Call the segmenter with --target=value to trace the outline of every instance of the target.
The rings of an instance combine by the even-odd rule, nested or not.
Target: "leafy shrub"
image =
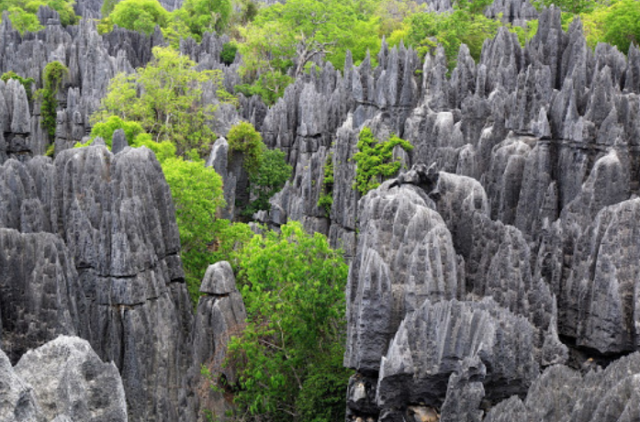
[[[401,162],[393,159],[393,151],[396,146],[399,146],[406,151],[410,151],[414,148],[410,143],[394,135],[387,141],[381,142],[377,141],[369,128],[365,127],[361,130],[357,144],[358,152],[351,158],[357,163],[355,188],[363,195],[370,190],[378,187],[383,179],[394,176],[400,168]]]
[[[247,415],[260,415],[259,420],[286,421],[304,420],[333,421],[340,419],[324,417],[328,415],[343,414],[346,383],[349,373],[342,368],[343,345],[345,329],[345,299],[344,292],[348,270],[340,252],[331,249],[326,238],[318,233],[312,235],[306,234],[299,222],[289,222],[281,227],[281,233],[271,231],[263,235],[255,235],[238,254],[240,270],[237,277],[247,309],[248,323],[242,335],[231,340],[230,350],[238,369],[241,389],[235,394],[235,401]],[[316,415],[313,419],[301,416]]]
[[[333,153],[329,153],[326,160],[324,168],[324,174],[321,194],[317,205],[325,210],[327,216],[329,216],[333,202],[333,190],[334,176],[333,157]]]
[[[223,46],[221,53],[221,58],[220,56],[221,61],[227,65],[231,65],[234,61],[236,56],[237,49],[238,49],[236,44],[231,42],[226,42]]]
[[[202,103],[202,95],[205,84],[212,84],[215,88],[221,84],[221,71],[199,71],[195,69],[195,63],[189,58],[170,48],[155,47],[153,51],[154,59],[144,68],[138,69],[137,73],[131,75],[119,74],[111,81],[107,95],[102,101],[101,108],[90,118],[93,124],[104,121],[114,114],[123,120],[139,122],[145,132],[149,133],[158,142],[169,140],[176,146],[178,155],[186,157],[189,151],[196,149],[201,156],[207,154],[212,143],[216,138],[210,126],[214,119],[215,105]]]
[[[606,29],[604,35],[604,41],[616,46],[622,52],[627,54],[630,46],[633,43],[637,45],[640,44],[640,3],[636,0],[618,0],[611,5],[607,14],[604,18],[604,26]]]
[[[162,28],[166,27],[169,21],[169,13],[162,6],[158,0],[123,0],[115,5],[109,16],[112,23],[124,28],[141,32],[148,35],[152,33],[157,25]]]
[[[129,145],[132,145],[137,136],[145,132],[144,130],[138,122],[130,121],[126,121],[117,116],[111,116],[105,121],[96,123],[93,127],[90,136],[92,142],[97,137],[103,138],[108,146],[111,147],[113,133],[119,129],[123,129],[126,138]]]
[[[58,61],[54,61],[47,64],[43,71],[43,89],[38,92],[42,98],[41,114],[42,116],[42,125],[50,139],[54,137],[57,123],[57,101],[56,97],[58,92],[62,85],[63,78],[68,74],[68,68]]]
[[[34,32],[44,29],[37,16],[37,12],[40,6],[47,6],[58,12],[60,17],[60,21],[63,26],[74,25],[79,21],[79,17],[75,13],[73,7],[76,1],[70,0],[0,0],[0,16],[4,10],[9,12],[9,17],[14,28],[22,34],[27,31]]]
[[[260,96],[263,102],[269,106],[275,104],[276,101],[284,95],[285,88],[295,80],[295,79],[279,70],[275,70],[262,73],[256,81],[252,84],[243,84],[234,86],[235,91],[249,97],[255,95]]]
[[[6,83],[8,80],[13,79],[17,80],[24,88],[27,95],[28,100],[31,100],[32,96],[32,86],[36,81],[32,78],[24,78],[12,71],[8,71],[0,76],[0,80]]]
[[[245,214],[251,215],[258,211],[270,209],[269,199],[282,188],[290,177],[292,172],[292,167],[286,161],[284,152],[277,150],[273,150],[263,147],[262,156],[258,171],[251,174],[249,179],[251,192],[256,198],[249,206]]]
[[[244,121],[232,126],[227,135],[227,140],[229,144],[230,151],[241,153],[243,158],[243,167],[250,176],[254,175],[260,167],[262,159],[264,145],[262,141],[262,137],[252,124]]]

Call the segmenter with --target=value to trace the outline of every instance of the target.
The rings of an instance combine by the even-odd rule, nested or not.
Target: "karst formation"
[[[496,0],[485,13],[515,23],[538,17],[538,32],[523,48],[515,35],[503,28],[485,44],[477,64],[463,44],[452,72],[441,47],[421,60],[414,49],[383,44],[379,53],[356,66],[348,54],[343,72],[323,61],[296,80],[270,108],[257,97],[241,97],[236,105],[221,103],[213,92],[205,100],[218,105],[214,130],[219,135],[206,162],[222,176],[227,207],[220,213],[228,219],[238,215],[233,205],[246,194],[246,175],[223,137],[234,122],[249,121],[260,131],[267,147],[283,150],[294,175],[270,201],[272,210],[258,212],[253,219],[275,228],[296,219],[310,232],[326,234],[333,246],[342,248],[349,262],[345,366],[355,371],[345,389],[345,421],[640,422],[640,283],[640,50],[633,44],[627,56],[608,44],[588,48],[579,18],[564,31],[559,9],[552,7],[538,13],[528,2]],[[224,392],[210,389],[200,367],[220,370],[228,381],[236,377],[233,366],[224,366],[229,338],[241,330],[247,314],[229,262],[216,262],[207,269],[195,311],[186,288],[174,204],[160,164],[150,149],[129,147],[122,134],[115,134],[111,151],[100,138],[87,148],[71,148],[91,132],[91,118],[117,72],[132,72],[151,60],[153,47],[167,44],[159,30],[148,36],[120,28],[100,36],[92,19],[100,15],[100,1],[78,1],[79,25],[63,27],[56,12],[43,6],[37,14],[45,30],[21,35],[5,18],[0,25],[0,74],[11,70],[42,83],[42,68],[55,59],[69,68],[59,92],[53,158],[45,156],[49,140],[42,127],[41,98],[30,99],[19,81],[0,82],[0,422],[200,421],[205,407],[223,413],[234,406]],[[399,174],[362,196],[355,188],[357,137],[365,125],[381,140],[397,135],[413,143],[413,151],[393,150],[402,165]],[[228,91],[240,82],[240,55],[230,66],[219,59],[226,37],[207,33],[200,43],[183,39],[179,48],[202,68],[222,70]],[[327,161],[334,167],[331,210],[318,205]],[[425,1],[433,11],[451,10],[450,1]],[[170,0],[162,4],[170,10],[180,5]]]

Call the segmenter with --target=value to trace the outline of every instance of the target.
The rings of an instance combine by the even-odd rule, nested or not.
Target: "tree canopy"
[[[311,420],[328,422],[338,420],[344,415],[344,398],[349,371],[342,368],[343,345],[345,330],[345,290],[348,268],[340,252],[331,249],[326,238],[320,234],[308,235],[299,222],[289,222],[280,228],[281,232],[270,231],[263,235],[255,235],[238,253],[238,280],[248,313],[248,324],[242,336],[232,339],[231,349],[240,368],[241,389],[236,394],[235,399],[241,410],[250,415],[260,415],[261,420],[278,421]]]
[[[187,57],[170,48],[155,47],[153,51],[154,59],[144,68],[138,69],[136,73],[130,75],[120,74],[115,77],[110,84],[107,96],[102,100],[101,109],[91,118],[94,124],[106,120],[113,115],[125,120],[138,122],[146,132],[153,136],[156,141],[170,140],[176,147],[178,155],[183,156],[194,147],[202,155],[208,152],[208,148],[215,140],[215,135],[211,127],[214,118],[215,104],[203,102],[203,93],[205,89],[217,91],[221,81],[221,73],[217,71],[199,71],[195,69],[195,63]]]
[[[47,6],[59,13],[61,24],[65,26],[75,24],[80,20],[73,8],[76,2],[73,0],[0,0],[0,13],[8,10],[13,27],[23,34],[25,31],[36,32],[44,28],[40,23],[37,17],[37,12],[40,6]]]
[[[124,28],[150,34],[154,31],[156,24],[162,28],[166,27],[169,22],[170,15],[162,6],[158,0],[123,0],[116,4],[109,16],[112,23]]]

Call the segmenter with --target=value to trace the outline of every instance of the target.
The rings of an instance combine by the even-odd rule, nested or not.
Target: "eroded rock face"
[[[3,345],[9,356],[16,359],[29,348],[36,347],[59,334],[79,335],[88,340],[102,359],[114,362],[121,373],[127,396],[129,415],[133,420],[176,420],[179,405],[185,394],[184,375],[188,367],[187,349],[192,317],[179,254],[180,246],[171,195],[158,162],[149,150],[126,148],[116,156],[101,146],[63,151],[54,161],[40,157],[23,164],[11,159],[0,168],[0,188],[2,192],[0,258],[3,268],[0,285],[5,292],[0,299],[2,313]],[[35,324],[42,329],[29,328]]]
[[[486,419],[491,422],[517,420],[539,420],[543,418],[550,421],[609,421],[632,420],[637,419],[638,405],[639,357],[637,352],[613,363],[604,370],[598,368],[583,374],[563,366],[550,367],[533,383],[524,402],[515,397],[500,403],[489,412]]]
[[[128,419],[124,388],[119,372],[114,363],[104,363],[96,354],[87,341],[76,337],[60,336],[38,348],[28,351],[13,368],[5,354],[0,350],[1,397],[0,404],[0,414],[5,422],[31,421],[103,421],[126,422]]]
[[[193,388],[199,399],[199,412],[196,420],[207,421],[204,411],[210,411],[214,417],[224,421],[227,412],[233,413],[234,408],[230,394],[237,380],[235,369],[233,365],[226,362],[228,341],[233,336],[240,335],[244,326],[247,315],[242,298],[236,286],[233,270],[228,262],[221,261],[208,267],[200,289],[204,295],[200,297],[196,313],[192,344],[193,352],[191,373]],[[200,376],[201,369],[203,364],[208,370],[212,378]],[[212,384],[218,387],[222,391],[212,391]]]
[[[347,291],[347,313],[348,327],[345,366],[359,369],[363,374],[379,372],[380,361],[388,347],[390,341],[406,314],[419,308],[426,299],[434,300],[460,298],[465,290],[457,274],[459,262],[454,250],[451,235],[440,215],[435,211],[433,202],[418,188],[410,186],[390,187],[391,182],[387,182],[377,189],[370,192],[360,202],[360,231],[358,249],[351,265]]]

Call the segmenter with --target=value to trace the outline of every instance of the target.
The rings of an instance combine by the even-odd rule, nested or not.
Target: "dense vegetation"
[[[48,6],[59,13],[61,24],[65,26],[75,24],[79,21],[79,17],[75,13],[73,7],[75,4],[75,0],[0,0],[0,12],[7,11],[13,27],[23,34],[26,31],[35,32],[44,28],[40,23],[37,17],[37,12],[40,6]]]
[[[260,415],[256,420],[283,421],[304,420],[327,421],[339,420],[344,414],[344,399],[349,372],[342,367],[343,344],[345,332],[345,290],[348,267],[339,252],[331,249],[326,238],[320,234],[308,235],[299,223],[291,222],[281,227],[281,233],[270,231],[263,235],[256,235],[237,252],[238,281],[248,314],[248,324],[243,334],[232,341],[231,348],[235,363],[240,369],[240,389],[236,395],[236,402],[245,416]]]
[[[353,159],[357,163],[356,172],[355,188],[363,195],[379,186],[382,181],[397,174],[402,164],[400,158],[394,156],[394,150],[398,147],[408,152],[414,149],[412,144],[394,135],[385,141],[376,140],[369,128],[364,127],[359,134],[359,140],[357,144],[358,152],[354,154]]]

